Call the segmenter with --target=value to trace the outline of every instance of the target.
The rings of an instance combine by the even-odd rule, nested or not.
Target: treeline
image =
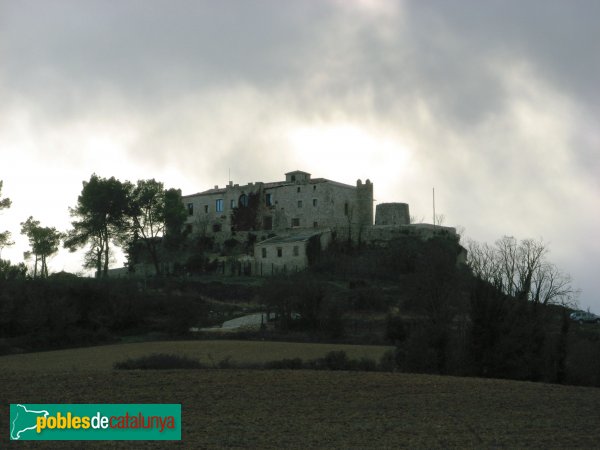
[[[208,314],[206,303],[198,296],[171,289],[150,289],[141,283],[128,280],[103,280],[80,278],[66,274],[57,274],[45,279],[22,279],[0,280],[0,354],[14,353],[91,345],[115,341],[125,336],[146,334],[154,332],[162,336],[181,336],[186,334],[188,329]]]
[[[179,251],[185,239],[184,223],[187,215],[179,189],[166,189],[162,183],[153,179],[139,180],[135,183],[109,178],[103,178],[93,174],[88,181],[83,181],[83,187],[76,204],[70,211],[72,217],[71,228],[62,232],[53,227],[42,226],[40,222],[31,216],[21,224],[21,233],[29,238],[30,250],[24,253],[25,260],[33,260],[33,270],[30,276],[34,278],[47,278],[49,274],[47,260],[57,253],[61,244],[71,252],[85,247],[84,268],[95,269],[97,275],[107,277],[114,244],[122,247],[128,255],[130,264],[134,264],[139,257],[141,248],[153,266],[157,275],[161,273],[161,257]],[[8,231],[0,232],[0,250],[14,244]],[[0,210],[11,207],[10,199],[0,197]],[[3,185],[0,180],[0,194]]]
[[[457,256],[463,252],[458,243],[450,239],[435,239],[424,241],[408,237],[383,248],[349,248],[343,245],[334,246],[324,254],[311,273],[267,280],[262,292],[264,301],[278,314],[278,328],[286,330],[302,329],[336,339],[351,336],[355,331],[353,324],[357,311],[387,313],[384,338],[395,345],[396,370],[468,376],[475,376],[600,386],[600,325],[572,323],[568,316],[576,294],[567,277],[562,275],[546,260],[547,248],[540,242],[527,240],[519,242],[511,238],[503,238],[494,246],[499,253],[489,260],[502,261],[493,271],[495,278],[491,280],[474,275],[473,260],[457,264]],[[294,312],[301,314],[295,319]]]

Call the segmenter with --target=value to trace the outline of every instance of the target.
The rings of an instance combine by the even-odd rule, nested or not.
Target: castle
[[[229,183],[223,187],[216,186],[212,189],[182,197],[188,214],[186,226],[188,232],[212,238],[216,244],[222,244],[235,237],[247,236],[250,232],[257,238],[252,256],[247,256],[246,263],[252,266],[249,272],[259,275],[266,275],[278,272],[301,270],[310,263],[311,254],[326,247],[334,236],[338,239],[379,244],[409,234],[427,238],[440,233],[455,235],[455,229],[425,224],[410,224],[409,207],[404,203],[386,203],[377,205],[375,220],[373,216],[373,184],[367,179],[364,183],[359,179],[354,186],[322,178],[312,178],[310,173],[297,170],[285,174],[285,181],[249,183],[245,185]]]
[[[373,224],[373,185],[368,179],[364,184],[358,179],[356,187],[322,178],[311,178],[311,174],[298,170],[285,174],[285,181],[249,183],[241,186],[231,182],[222,188],[218,186],[206,191],[183,197],[183,201],[188,212],[187,227],[189,231],[213,237],[218,242],[230,237],[233,231],[263,231],[278,234],[283,232],[309,228],[337,230],[342,233],[351,233]],[[245,210],[245,218],[236,220],[236,210]]]
[[[310,173],[297,170],[285,174],[285,180],[273,182],[254,182],[241,185],[230,182],[224,187],[216,186],[212,189],[181,197],[187,213],[185,226],[188,237],[187,245],[160,262],[161,273],[173,273],[183,269],[190,273],[207,270],[196,266],[199,260],[210,261],[213,270],[229,275],[271,275],[276,273],[300,271],[310,265],[333,240],[386,247],[390,241],[411,236],[426,239],[439,235],[458,240],[455,228],[422,223],[411,223],[408,203],[381,203],[376,206],[375,218],[373,212],[373,183],[367,179],[364,183],[359,179],[354,186],[322,178],[312,178]],[[136,255],[126,268],[110,270],[116,276],[152,276],[156,271],[143,246],[138,246]],[[198,250],[193,242],[205,242],[203,250]],[[458,262],[465,260],[465,254],[460,254]],[[161,247],[160,253],[169,253]]]

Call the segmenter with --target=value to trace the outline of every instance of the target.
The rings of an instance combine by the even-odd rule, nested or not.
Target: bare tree
[[[535,241],[531,239],[524,239],[517,248],[517,296],[522,299],[531,299],[532,285],[532,281],[535,275],[540,273],[543,267],[543,263],[548,250],[542,241]]]
[[[481,244],[476,241],[469,239],[467,242],[467,247],[468,253],[467,262],[472,271],[473,275],[479,278],[487,281],[499,288],[501,288],[501,280],[499,267],[498,267],[495,249],[486,243]]]
[[[415,215],[410,215],[409,218],[409,222],[410,224],[423,223],[425,219],[423,215],[419,217]]]
[[[473,273],[477,277],[487,281],[506,294],[513,297],[541,304],[554,304],[575,305],[578,291],[572,287],[572,281],[570,276],[562,272],[553,264],[546,260],[549,250],[546,244],[541,240],[526,239],[519,242],[513,237],[505,236],[495,242],[495,245],[481,244],[471,240],[467,242],[468,255],[467,262]]]
[[[572,307],[576,306],[579,290],[574,290],[571,284],[572,280],[570,275],[562,272],[553,263],[544,263],[534,275],[531,288],[531,301],[545,305],[549,303],[557,303],[565,306]]]

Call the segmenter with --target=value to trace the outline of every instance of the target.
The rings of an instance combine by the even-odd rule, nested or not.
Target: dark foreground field
[[[18,448],[246,448],[491,448],[597,448],[600,444],[600,389],[505,381],[389,373],[232,370],[151,371],[74,370],[70,368],[46,371],[8,368],[0,366],[0,390],[3,405],[0,417],[1,447]],[[183,440],[177,443],[93,442],[7,442],[9,426],[7,416],[9,403],[182,403]]]

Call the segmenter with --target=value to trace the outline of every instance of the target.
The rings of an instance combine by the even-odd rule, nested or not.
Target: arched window
[[[239,204],[244,207],[247,207],[248,205],[248,198],[246,194],[242,194],[239,198]]]

